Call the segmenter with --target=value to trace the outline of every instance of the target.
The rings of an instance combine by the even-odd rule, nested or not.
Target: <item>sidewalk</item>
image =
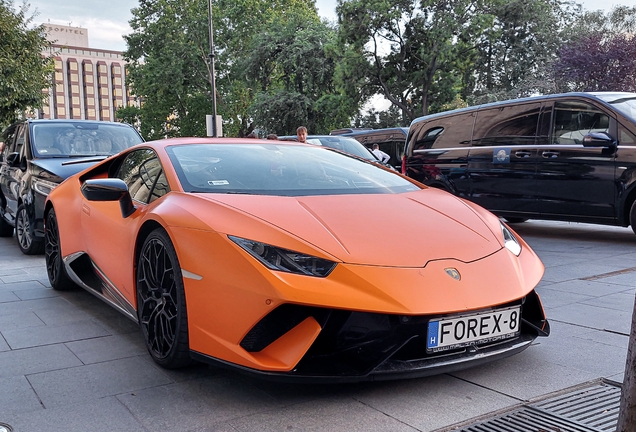
[[[535,344],[519,355],[465,371],[419,379],[352,385],[285,385],[258,380],[230,371],[201,366],[171,372],[157,367],[146,353],[141,335],[135,324],[83,290],[60,293],[49,288],[43,256],[29,257],[21,254],[13,238],[0,238],[0,389],[0,422],[19,432],[78,431],[295,431],[423,431],[446,430],[453,425],[523,404],[548,394],[602,378],[622,382],[635,291],[636,237],[630,229],[558,222],[531,221],[513,226],[543,259],[547,271],[538,288],[553,330],[549,338],[538,338]]]

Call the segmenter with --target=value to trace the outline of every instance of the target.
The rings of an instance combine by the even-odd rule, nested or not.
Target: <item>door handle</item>
[[[547,158],[555,158],[559,156],[561,152],[557,151],[545,151],[542,153],[542,157]]]
[[[532,152],[520,150],[515,152],[515,157],[520,158],[529,158],[532,154]]]

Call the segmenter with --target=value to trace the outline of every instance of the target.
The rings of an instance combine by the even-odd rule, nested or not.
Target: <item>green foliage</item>
[[[0,0],[0,126],[4,127],[23,115],[26,111],[42,107],[46,97],[42,90],[50,87],[52,74],[54,69],[52,57],[42,57],[42,52],[51,44],[46,40],[43,26],[28,28],[34,16],[28,16],[28,4],[24,3],[19,10],[15,11],[13,1],[9,0]]]
[[[347,100],[345,95],[337,91],[333,81],[337,62],[337,50],[333,49],[336,35],[335,31],[316,17],[287,14],[284,19],[277,19],[255,36],[249,50],[249,54],[244,63],[247,78],[257,90],[255,101],[250,110],[256,124],[262,129],[280,134],[293,134],[299,125],[306,125],[311,133],[327,133],[335,125],[346,124],[358,107],[355,103]]]
[[[143,102],[139,115],[142,133],[146,139],[174,136],[205,136],[205,114],[212,114],[212,72],[209,43],[208,0],[140,0],[139,7],[132,9],[133,17],[130,23],[134,32],[125,37],[129,47],[124,54],[129,63],[129,81],[133,93],[141,98]],[[224,135],[243,136],[255,128],[249,112],[256,93],[246,78],[243,59],[251,53],[248,48],[256,34],[261,33],[263,27],[273,22],[285,23],[289,16],[317,19],[317,14],[313,0],[219,0],[212,3],[215,50],[214,64],[215,68],[217,113],[224,118]]]
[[[569,39],[559,49],[558,58],[551,66],[557,91],[636,91],[636,12],[636,7],[618,6],[606,14],[601,11],[587,12],[581,14],[567,32]]]
[[[556,59],[557,51],[567,36],[568,30],[580,12],[580,7],[568,1],[556,0],[497,0],[490,3],[490,11],[494,18],[492,26],[488,27],[477,40],[478,53],[474,68],[475,88],[467,87],[464,97],[478,103],[526,96],[536,93],[549,93],[554,91],[554,84],[550,72],[550,64]]]
[[[366,98],[375,93],[380,93],[401,111],[402,123],[408,122],[421,115],[441,110],[444,105],[453,101],[461,84],[463,75],[471,69],[475,50],[470,44],[493,20],[487,12],[483,0],[401,0],[397,1],[379,0],[339,0],[337,8],[340,27],[340,40],[346,48],[346,69],[350,74],[357,69],[358,75],[352,76],[354,82],[361,83]],[[360,65],[366,61],[365,67],[353,68],[353,64]]]

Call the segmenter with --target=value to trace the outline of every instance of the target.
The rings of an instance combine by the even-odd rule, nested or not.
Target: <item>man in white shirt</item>
[[[373,148],[372,152],[381,162],[386,163],[390,160],[390,156],[386,153],[379,149],[379,145],[377,144],[373,144]]]

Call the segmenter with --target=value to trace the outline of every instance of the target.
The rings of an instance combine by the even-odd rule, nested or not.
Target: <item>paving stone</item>
[[[33,312],[28,311],[15,314],[7,315],[0,315],[0,332],[8,330],[12,330],[33,327],[41,326],[45,325],[43,321]]]
[[[416,428],[381,411],[376,409],[367,402],[362,402],[349,398],[334,397],[329,399],[323,399],[290,406],[271,412],[262,413],[230,421],[229,424],[239,431],[245,432],[270,431],[340,431],[344,432],[389,431],[415,432],[422,429]]]
[[[28,375],[29,380],[45,407],[49,408],[73,404],[84,401],[122,394],[131,394],[170,383],[169,378],[149,362],[137,357],[133,357],[100,363]]]
[[[59,293],[52,289],[43,287],[39,289],[29,289],[14,291],[14,294],[21,300],[28,300],[44,298],[55,297],[59,296]]]
[[[35,332],[30,328],[13,330],[9,330],[2,332],[5,339],[12,349],[25,348],[86,339],[110,335],[102,326],[90,321],[79,321],[71,324],[63,325],[49,325],[39,328]]]
[[[576,325],[579,325],[598,330],[606,330],[623,334],[628,335],[630,331],[632,314],[631,312],[609,309],[582,303],[561,306],[550,309],[549,318]]]
[[[45,432],[105,432],[147,432],[149,431],[139,424],[132,414],[113,397],[108,397],[97,400],[50,409],[41,409],[36,411],[4,416],[1,421],[11,425],[16,432],[30,431]]]
[[[136,356],[148,355],[143,339],[140,333],[135,335],[112,335],[73,342],[69,342],[65,344],[84,364],[89,364]]]
[[[62,344],[16,350],[0,353],[0,377],[10,377],[19,376],[74,367],[82,365],[81,361],[66,347]]]
[[[42,407],[37,396],[24,376],[14,376],[10,377],[0,377],[0,404],[0,421],[4,422],[8,415],[42,409]]]
[[[0,283],[0,291],[16,291],[27,290],[42,289],[46,287],[37,281],[26,281],[24,282],[6,284]]]
[[[453,373],[452,375],[477,385],[482,386],[513,398],[524,401],[549,393],[598,378],[598,374],[568,365],[564,366],[552,362],[550,357],[545,355],[541,349],[531,346],[523,352],[508,358],[486,364],[462,371]]]
[[[161,386],[120,394],[118,398],[148,430],[189,430],[246,416],[252,414],[271,410],[280,407],[274,400],[254,387],[244,382],[235,379],[219,376],[217,377],[199,379]],[[161,410],[157,410],[156,406],[161,406]]]
[[[353,397],[381,413],[417,429],[430,431],[461,420],[456,419],[469,419],[499,409],[516,404],[517,400],[504,394],[449,375],[441,375],[426,378],[382,383],[375,383],[363,386],[358,390],[352,388]]]
[[[20,299],[14,292],[4,291],[0,291],[0,303],[7,303],[19,301]]]

